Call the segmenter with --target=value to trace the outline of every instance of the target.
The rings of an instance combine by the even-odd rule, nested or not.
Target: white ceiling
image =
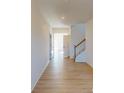
[[[67,27],[72,24],[77,24],[84,23],[90,19],[92,18],[93,14],[93,1],[91,0],[40,0],[40,9],[42,14],[50,24],[51,26],[56,27]],[[61,18],[64,17],[64,19]]]

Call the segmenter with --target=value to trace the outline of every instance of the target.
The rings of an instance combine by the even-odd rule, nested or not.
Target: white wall
[[[70,35],[70,33],[71,33],[69,28],[52,28],[52,32],[55,33],[64,33],[66,35]]]
[[[63,41],[64,53],[64,57],[69,57],[70,48],[69,44],[70,46],[70,35],[64,35]]]
[[[86,24],[86,51],[88,60],[87,63],[91,66],[93,67],[93,20],[89,20]]]
[[[34,87],[41,75],[47,65],[49,61],[49,26],[44,19],[40,13],[39,5],[38,0],[32,0],[31,15],[31,88],[33,89]]]
[[[70,58],[74,58],[74,45],[76,45],[84,39],[85,35],[85,25],[83,24],[75,24],[77,25],[72,25],[71,28],[71,41],[70,48],[71,46],[70,51]],[[79,49],[79,48],[78,47],[78,49]],[[82,48],[81,47],[81,49],[82,49]]]

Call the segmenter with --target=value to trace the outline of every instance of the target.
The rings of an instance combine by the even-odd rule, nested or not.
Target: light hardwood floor
[[[92,88],[93,86],[92,87],[93,78],[92,69],[88,64],[84,63],[77,63],[72,60],[68,58],[64,58],[63,60],[63,57],[57,57],[52,61],[50,62],[47,68],[40,79],[39,80],[32,93],[92,93]]]

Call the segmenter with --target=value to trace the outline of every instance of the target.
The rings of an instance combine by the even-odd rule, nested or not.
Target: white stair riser
[[[84,52],[81,52],[76,58],[76,62],[87,62],[87,58],[85,50]]]

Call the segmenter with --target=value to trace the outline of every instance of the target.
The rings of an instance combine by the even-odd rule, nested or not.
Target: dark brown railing
[[[77,54],[77,50],[76,50],[78,46],[79,46],[86,41],[85,37],[83,40],[76,45],[74,45],[74,61],[75,61]]]

